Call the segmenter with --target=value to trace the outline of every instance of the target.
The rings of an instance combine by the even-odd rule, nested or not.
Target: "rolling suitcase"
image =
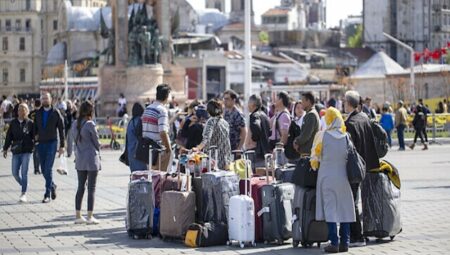
[[[237,195],[230,198],[229,211],[228,226],[229,246],[234,241],[238,242],[241,248],[244,248],[244,245],[249,243],[253,246],[256,246],[255,239],[255,212],[254,201],[251,196],[251,185],[248,185],[247,180],[249,176],[247,176],[248,170],[251,170],[251,161],[247,159],[248,154],[255,153],[249,150],[243,158],[245,167],[244,171],[245,175],[245,180],[244,184],[245,188],[245,195]],[[250,192],[248,192],[248,186],[250,186]]]
[[[187,178],[186,191],[166,191],[162,193],[160,213],[160,234],[163,239],[169,238],[184,239],[186,233],[190,225],[195,222],[195,192],[190,191],[189,178]],[[180,182],[179,187],[183,186]]]
[[[227,171],[218,170],[212,171],[210,163],[208,165],[208,172],[202,175],[201,179],[202,181],[202,194],[203,198],[202,203],[202,214],[203,222],[228,223],[228,211],[229,201],[232,196],[239,195],[239,178],[235,173]],[[211,158],[211,151],[216,149],[212,147],[209,153],[209,158]],[[214,157],[217,159],[217,149]],[[217,169],[216,165],[214,168]]]
[[[131,181],[128,186],[127,204],[126,219],[126,226],[127,232],[129,236],[135,239],[146,238],[150,238],[153,230],[153,220],[154,206],[153,193],[152,182],[147,179],[142,178],[140,179]]]
[[[296,185],[294,200],[294,210],[292,231],[293,235],[293,246],[296,247],[301,243],[303,247],[307,247],[312,245],[313,243],[317,243],[320,248],[320,243],[328,241],[328,227],[325,221],[315,221],[316,205],[316,190],[314,189],[304,188]]]
[[[208,222],[203,224],[194,223],[189,226],[187,234],[186,233],[185,244],[189,247],[195,248],[200,247],[205,247],[225,245],[228,240],[228,231],[226,223],[220,223]]]
[[[395,236],[402,231],[402,225],[400,211],[400,189],[393,184],[386,173],[382,172],[374,173],[368,171],[361,187],[361,194],[363,206],[363,233],[365,237],[374,237],[378,239],[389,237],[392,241]]]
[[[310,163],[310,158],[308,157],[301,157],[297,162],[292,178],[292,182],[296,185],[300,186],[304,188],[316,188],[317,184],[318,172],[313,170],[312,169]]]
[[[261,188],[262,196],[262,209],[258,212],[258,216],[262,216],[263,222],[263,238],[265,243],[277,242],[277,244],[281,244],[292,236],[292,226],[291,222],[292,218],[292,202],[294,195],[294,185],[290,183],[271,182],[273,183],[268,183]],[[268,154],[266,157],[266,168],[268,169],[273,168],[272,154]]]

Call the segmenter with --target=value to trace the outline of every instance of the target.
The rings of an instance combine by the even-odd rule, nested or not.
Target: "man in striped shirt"
[[[156,99],[153,103],[147,106],[142,117],[142,124],[143,136],[151,139],[156,142],[162,142],[166,149],[165,155],[170,155],[172,152],[169,136],[169,124],[168,111],[165,105],[168,103],[169,93],[170,95],[171,90],[170,86],[166,84],[161,84],[157,86]]]

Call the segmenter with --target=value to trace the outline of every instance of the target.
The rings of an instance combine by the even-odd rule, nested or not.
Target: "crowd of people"
[[[213,146],[218,148],[218,167],[226,171],[232,160],[232,154],[236,151],[252,150],[256,152],[253,162],[257,167],[264,167],[264,156],[280,144],[296,156],[286,156],[291,161],[304,157],[311,157],[311,167],[319,172],[317,192],[317,219],[328,222],[330,245],[324,249],[328,252],[347,251],[349,246],[365,245],[358,206],[360,184],[350,184],[346,177],[347,146],[350,140],[365,162],[367,171],[379,168],[380,157],[377,152],[370,119],[377,119],[377,111],[371,107],[371,98],[363,100],[357,91],[347,91],[343,100],[332,99],[327,102],[320,102],[311,92],[303,93],[300,100],[294,102],[286,92],[278,92],[271,101],[255,93],[248,100],[249,124],[244,116],[239,94],[232,90],[225,91],[221,97],[205,102],[197,100],[188,103],[185,108],[171,115],[169,109],[179,105],[170,99],[171,87],[165,83],[156,87],[156,99],[144,105],[135,102],[132,108],[132,117],[126,129],[125,148],[128,165],[132,172],[147,169],[147,162],[136,157],[138,145],[143,138],[149,139],[165,151],[164,156],[176,153],[172,144],[176,143],[179,150],[204,151]],[[95,107],[93,100],[77,101],[53,101],[50,93],[44,93],[40,99],[30,101],[15,99],[13,104],[4,96],[1,105],[4,118],[12,117],[2,153],[6,159],[9,149],[12,153],[12,174],[21,187],[20,202],[26,202],[28,164],[33,155],[35,174],[42,172],[45,179],[45,190],[42,202],[48,203],[55,199],[57,187],[53,178],[53,165],[56,155],[60,157],[66,152],[71,157],[73,143],[75,150],[75,166],[78,178],[78,187],[75,198],[76,224],[96,224],[100,222],[93,215],[97,175],[101,168],[99,139],[94,119]],[[418,104],[408,110],[400,100],[394,113],[391,104],[386,103],[381,110],[380,124],[388,135],[388,144],[392,145],[391,133],[397,129],[400,150],[405,150],[404,131],[408,124],[407,119],[409,111],[414,114],[415,139],[409,148],[414,149],[417,138],[421,139],[424,149],[428,148],[426,130],[428,109],[420,99]],[[88,193],[87,219],[82,216],[81,209],[87,183]],[[118,114],[126,114],[126,98],[120,95]],[[161,163],[169,164],[170,157],[161,157]],[[149,162],[156,166],[159,159]],[[348,114],[345,121],[342,113]],[[337,223],[341,227],[338,235]]]

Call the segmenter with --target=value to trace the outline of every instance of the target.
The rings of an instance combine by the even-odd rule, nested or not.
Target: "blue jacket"
[[[383,113],[380,120],[380,124],[383,128],[386,131],[390,131],[394,129],[394,123],[392,115],[388,113]]]

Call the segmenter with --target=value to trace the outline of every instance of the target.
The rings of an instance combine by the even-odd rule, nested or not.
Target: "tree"
[[[356,29],[356,33],[348,38],[348,46],[351,48],[357,48],[362,47],[362,38],[363,30],[362,25],[358,25],[358,26]]]
[[[269,44],[269,34],[265,31],[261,31],[259,34],[259,40],[261,43],[266,45]]]

